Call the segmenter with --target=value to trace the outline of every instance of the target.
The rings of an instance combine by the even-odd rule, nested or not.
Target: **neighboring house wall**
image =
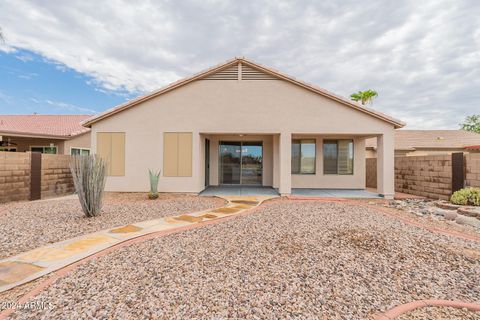
[[[5,135],[1,138],[5,141],[9,141],[16,144],[16,152],[25,152],[30,151],[30,147],[36,146],[43,146],[48,147],[52,144],[57,147],[57,154],[64,154],[64,140],[54,139],[41,138],[27,137],[23,137],[5,136]]]
[[[402,156],[420,156],[441,155],[450,155],[453,153],[462,152],[466,154],[470,153],[473,154],[480,154],[480,150],[467,150],[463,148],[452,148],[448,149],[418,149],[414,151],[400,150],[395,150],[395,157]],[[376,158],[376,151],[368,149],[366,151],[366,158]]]
[[[466,155],[465,156],[465,169],[466,177],[465,175],[466,180],[465,182],[466,186],[476,187],[480,187],[480,154],[468,154]]]
[[[15,201],[28,200],[30,195],[30,153],[0,152],[0,203]]]
[[[29,152],[31,147],[37,147],[41,146],[48,147],[52,144],[57,147],[57,154],[63,154],[70,155],[70,149],[73,147],[85,149],[90,149],[90,132],[76,136],[69,140],[51,139],[46,138],[24,137],[4,136],[1,138],[5,141],[9,141],[16,144],[16,152]]]
[[[292,177],[291,187],[365,188],[365,145],[362,137],[380,135],[384,136],[383,140],[386,150],[385,159],[379,169],[388,177],[384,182],[393,193],[393,125],[353,109],[338,102],[282,80],[225,81],[215,80],[198,80],[113,115],[92,125],[92,150],[96,150],[97,132],[125,132],[125,176],[108,177],[106,187],[107,191],[145,191],[149,188],[148,169],[161,170],[163,166],[164,132],[192,132],[192,177],[165,177],[163,173],[159,183],[159,191],[186,192],[199,192],[204,189],[204,149],[205,137],[229,134],[250,134],[263,136],[268,135],[273,139],[272,156],[274,160],[272,184],[282,186],[280,177],[275,178],[275,174],[290,175],[291,137],[298,135],[323,137],[327,136],[347,138],[356,137],[355,160],[354,176],[336,176]],[[218,148],[212,145],[211,149],[213,154],[212,161],[218,157]],[[211,175],[218,171],[215,167],[210,169]],[[270,178],[265,177],[264,183],[268,183]],[[317,162],[322,161],[322,157],[317,157]],[[216,177],[211,176],[211,183]]]
[[[69,155],[71,154],[70,152],[71,148],[75,148],[90,149],[91,141],[91,136],[90,132],[88,132],[83,134],[75,136],[74,137],[70,139],[65,141],[64,146],[64,150],[63,154]]]

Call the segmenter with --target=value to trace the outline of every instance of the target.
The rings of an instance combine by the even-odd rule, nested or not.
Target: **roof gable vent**
[[[258,69],[253,68],[244,64],[241,65],[242,80],[277,80],[279,79],[275,77]]]
[[[278,80],[278,78],[270,74],[242,63],[239,63],[228,67],[213,73],[201,79],[203,80]]]
[[[238,64],[236,64],[216,72],[207,76],[201,80],[238,80]]]

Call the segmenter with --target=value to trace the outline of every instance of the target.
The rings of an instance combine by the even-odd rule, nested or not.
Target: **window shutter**
[[[164,160],[163,167],[163,175],[167,177],[187,177],[192,176],[192,133],[182,133],[173,132],[169,133],[164,133],[164,143],[163,156]]]
[[[102,158],[107,162],[107,176],[124,176],[125,172],[125,133],[121,132],[97,132],[97,139],[96,154]]]
[[[117,133],[111,133],[111,163],[110,176],[125,176],[125,133],[115,132]]]
[[[169,177],[174,177],[178,175],[178,133],[164,133],[164,159],[163,170],[164,176]]]
[[[178,176],[185,177],[192,176],[192,133],[179,133],[178,136]]]

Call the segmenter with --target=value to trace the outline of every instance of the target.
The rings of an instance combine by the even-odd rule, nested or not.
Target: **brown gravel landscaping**
[[[218,207],[225,203],[223,199],[211,197],[201,197],[183,194],[161,194],[158,200],[148,200],[146,194],[138,193],[113,193],[105,195],[103,211],[100,216],[92,218],[85,218],[81,209],[78,199],[57,200],[11,203],[0,206],[0,259],[8,257],[46,244],[60,241],[104,229],[136,222],[154,219],[165,216],[174,215]]]
[[[426,307],[422,308],[419,308],[398,317],[397,320],[456,320],[480,320],[480,312],[476,312],[470,311],[466,309],[462,309],[449,307]]]
[[[435,234],[405,224],[377,212],[372,208],[344,203],[308,202],[278,200],[261,208],[253,214],[217,224],[136,244],[88,262],[58,281],[35,298],[36,301],[47,301],[55,307],[51,310],[23,311],[14,314],[14,319],[45,318],[79,319],[81,314],[86,318],[154,319],[229,318],[268,319],[289,318],[316,319],[364,319],[399,304],[421,299],[444,299],[480,303],[480,247],[478,243]]]

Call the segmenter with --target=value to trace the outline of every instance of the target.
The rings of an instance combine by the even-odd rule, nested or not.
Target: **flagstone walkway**
[[[38,248],[0,261],[0,293],[36,279],[110,247],[134,238],[161,231],[169,231],[189,225],[199,224],[205,221],[215,220],[238,214],[259,205],[264,201],[276,196],[227,196],[221,197],[229,202],[221,208],[174,216],[170,216],[152,220],[135,223],[84,235]]]

